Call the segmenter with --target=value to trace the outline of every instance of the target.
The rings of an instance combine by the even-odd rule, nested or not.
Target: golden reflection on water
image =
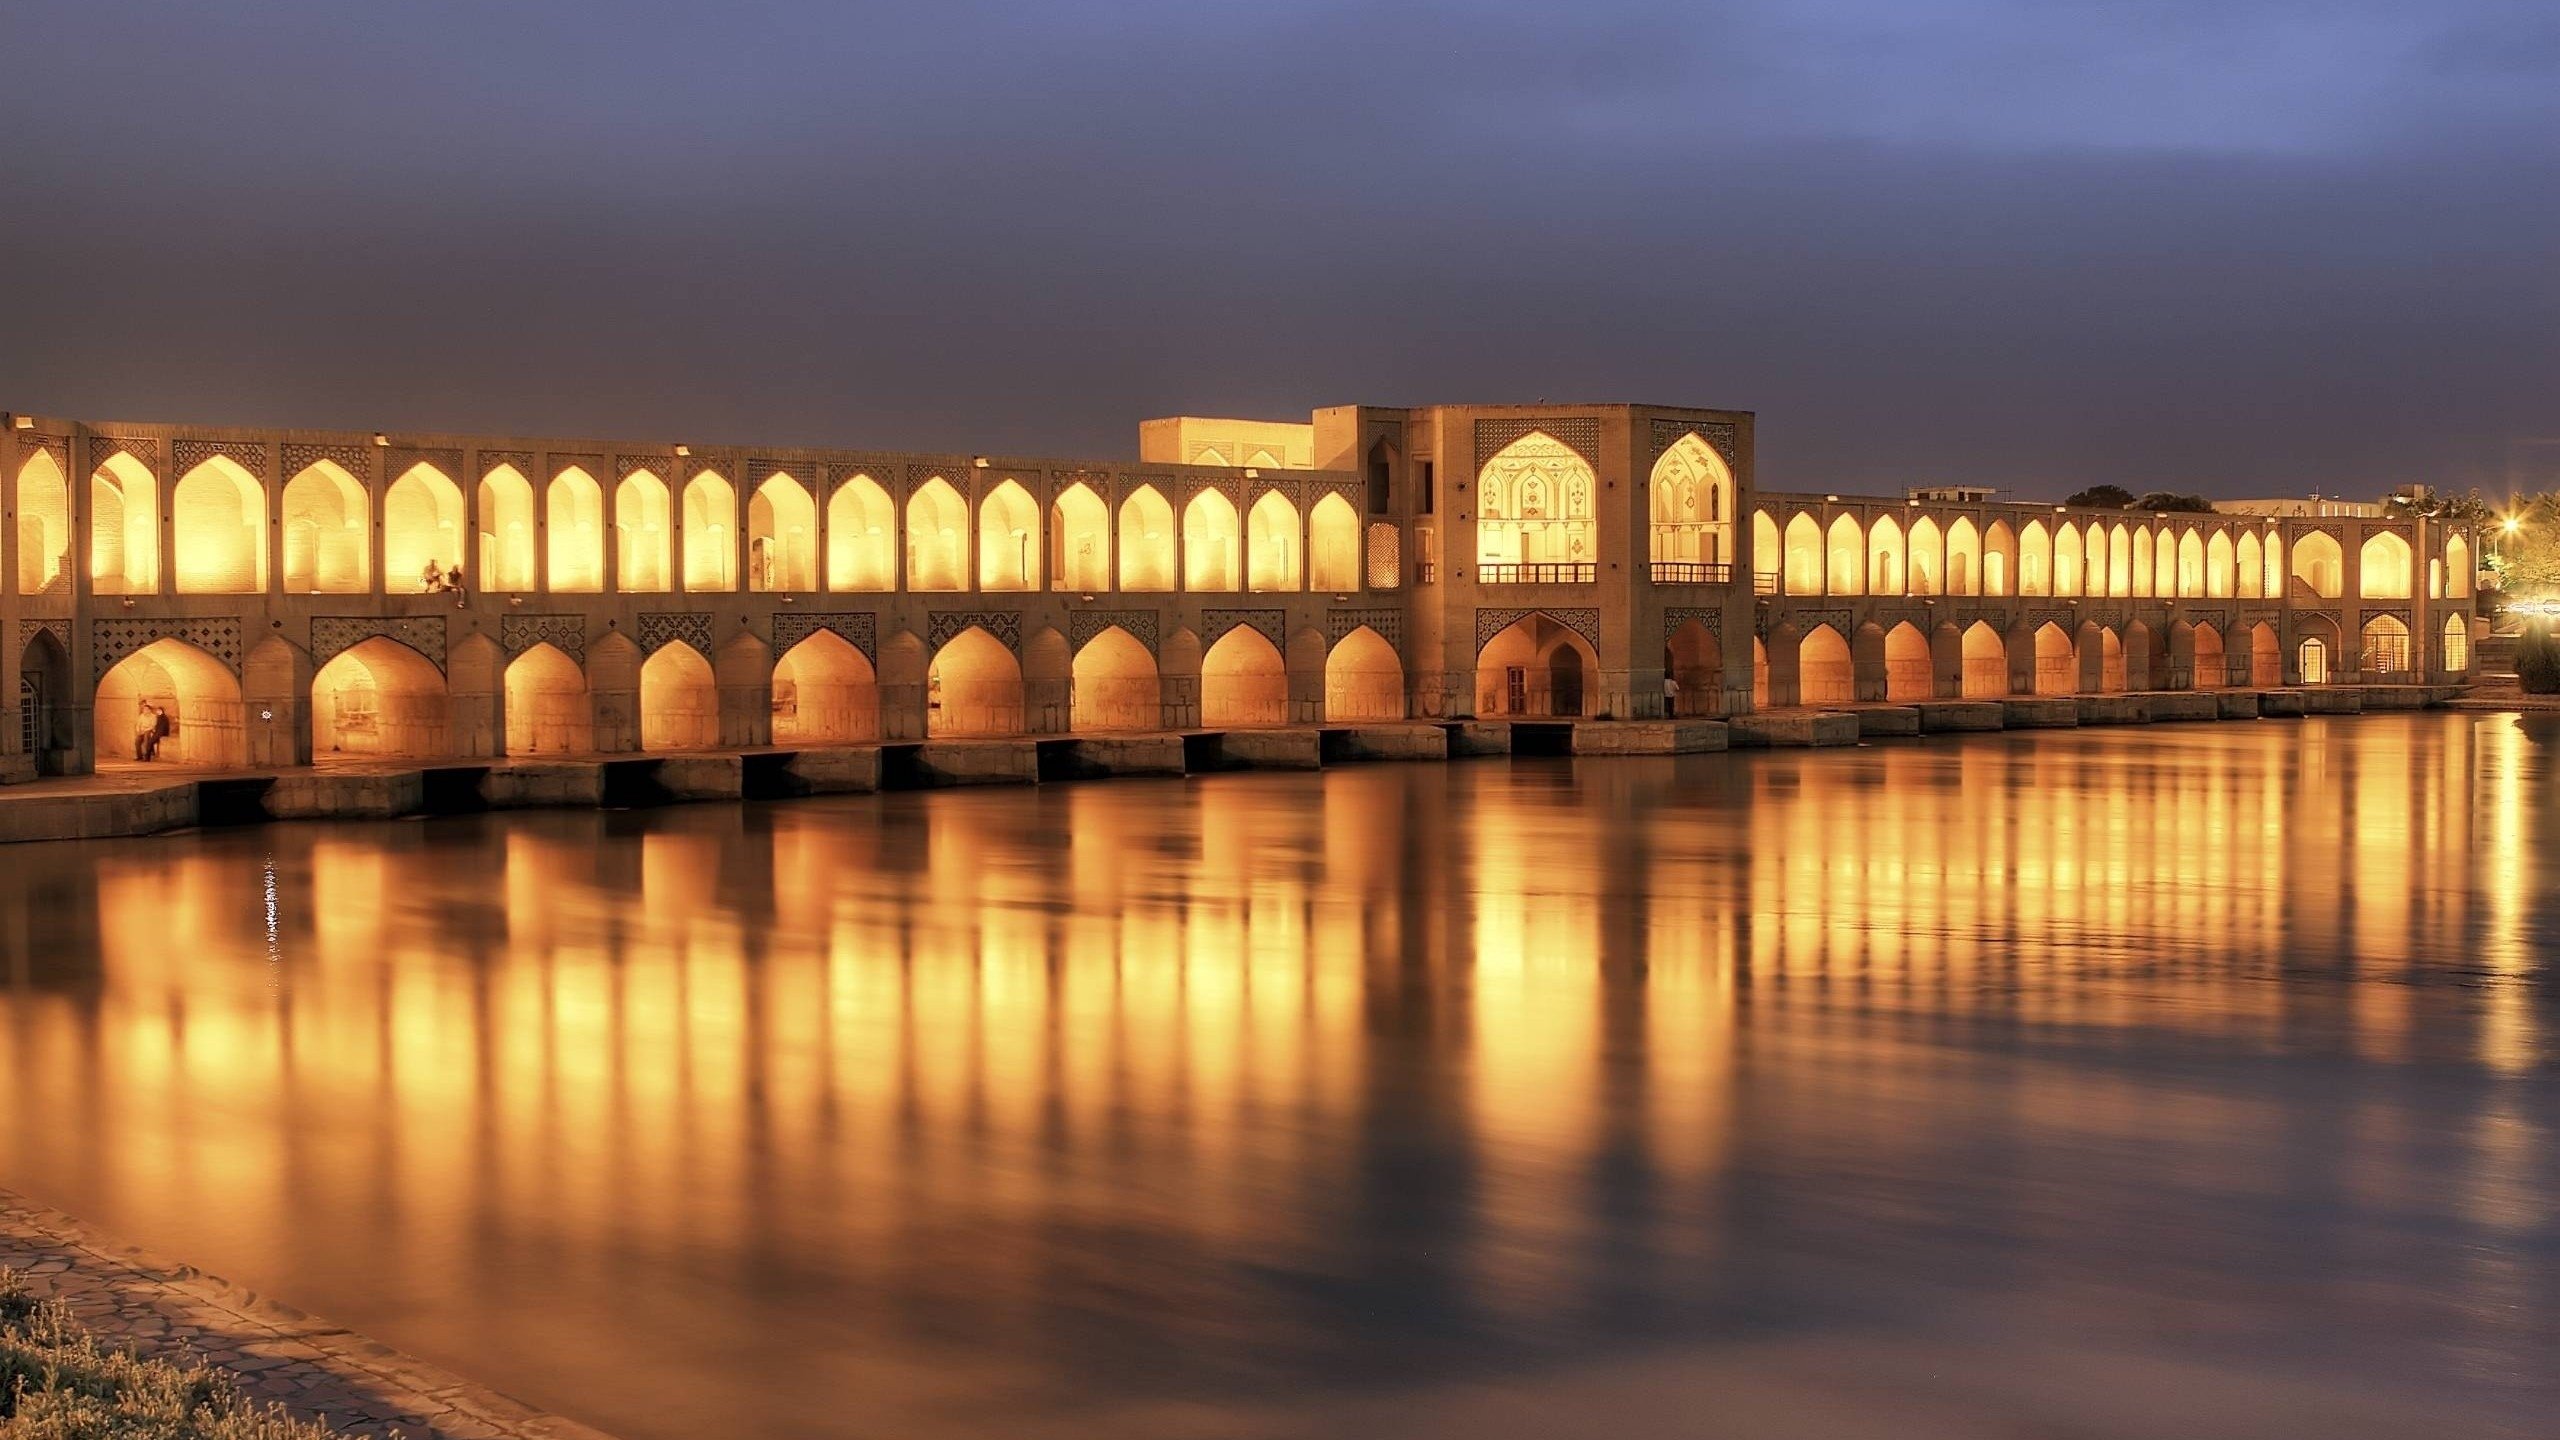
[[[1770,1255],[1852,1266],[1881,1292],[1950,1285],[2004,1324],[2111,1285],[2148,1298],[2082,1327],[2129,1345],[2177,1343],[2179,1291],[2285,1242],[2253,1206],[2428,1214],[2490,1242],[2548,1234],[2552,1151],[2546,1082],[2548,1008],[2537,907],[2555,778],[2546,743],[2508,721],[2421,718],[2041,736],[1682,761],[1422,767],[600,815],[274,829],[14,853],[0,1034],[0,1162],[15,1187],[628,1436],[825,1432],[854,1388],[888,1434],[966,1433],[996,1423],[1109,1433],[1265,1433],[1233,1418],[1355,1377],[1371,1386],[1815,1323],[1836,1301]],[[2412,1312],[2469,1357],[2551,1338],[2514,1298],[2552,1275],[2548,1260],[2428,1276],[2432,1297],[2377,1306],[2373,1340],[2423,1388],[2461,1366],[2379,1341]],[[2189,1225],[2176,1250],[2124,1268],[2095,1229],[2128,1236],[2167,1212]],[[2407,1088],[2467,1075],[2450,1114]]]

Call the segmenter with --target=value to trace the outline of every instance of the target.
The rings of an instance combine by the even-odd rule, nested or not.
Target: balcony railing
[[[1651,565],[1651,579],[1658,584],[1729,584],[1732,579],[1732,566],[1727,563],[1653,561]]]
[[[1763,596],[1772,596],[1779,593],[1779,576],[1773,572],[1755,572],[1754,583],[1755,594]]]
[[[1505,563],[1480,565],[1478,571],[1479,582],[1485,584],[1590,584],[1596,581],[1597,563]]]

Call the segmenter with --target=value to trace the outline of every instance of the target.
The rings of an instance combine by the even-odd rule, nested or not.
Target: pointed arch
[[[771,683],[772,737],[777,746],[869,743],[880,739],[880,697],[874,668],[860,650],[831,630],[815,630],[790,648],[774,666]]]
[[[637,469],[618,483],[614,496],[612,525],[615,544],[615,586],[619,593],[661,593],[670,590],[673,529],[670,520],[670,498],[667,484],[648,469]]]
[[[2251,626],[2249,633],[2251,664],[2251,685],[2261,688],[2275,688],[2284,682],[2281,645],[2274,626],[2266,622],[2259,622]]]
[[[1865,534],[1853,516],[1844,513],[1834,518],[1827,533],[1826,593],[1838,595],[1857,595],[1863,593],[1866,564]]]
[[[501,464],[485,474],[479,485],[479,583],[483,589],[501,592],[527,592],[538,588],[535,505],[531,483],[511,465]]]
[[[464,566],[466,521],[463,495],[458,484],[431,463],[420,462],[409,467],[390,486],[383,497],[385,591],[412,589],[421,591],[441,589]]]
[[[648,657],[639,668],[639,717],[640,747],[645,751],[685,751],[715,748],[719,743],[719,710],[716,677],[710,660],[684,641],[669,641]]]
[[[1947,529],[1946,594],[1953,596],[1972,596],[1981,593],[1981,544],[1978,530],[1971,517],[1958,516]]]
[[[1405,674],[1395,647],[1366,625],[1356,627],[1333,645],[1326,658],[1326,720],[1332,723],[1403,720],[1407,713]]]
[[[1087,593],[1111,590],[1111,519],[1108,507],[1090,486],[1079,481],[1061,490],[1052,505],[1050,519],[1050,571],[1055,589]]]
[[[172,637],[156,640],[121,659],[96,682],[91,710],[98,755],[102,761],[142,759],[138,738],[155,727],[163,732],[149,749],[153,762],[175,767],[219,769],[246,765],[248,757],[242,687],[230,668],[206,651]],[[146,703],[166,717],[166,724],[154,727]]]
[[[1541,612],[1516,621],[1488,640],[1479,654],[1477,673],[1477,714],[1481,716],[1533,716],[1578,717],[1585,714],[1593,698],[1589,690],[1599,671],[1598,653],[1582,635]]]
[[[2052,594],[2053,566],[2052,541],[2045,524],[2040,520],[2029,520],[2018,534],[2017,593],[2022,596],[2048,596]]]
[[[1309,588],[1319,591],[1340,592],[1354,590],[1360,587],[1360,520],[1350,504],[1338,494],[1328,492],[1315,503],[1308,515],[1307,563]]]
[[[2153,595],[2153,581],[2155,573],[2152,530],[2146,525],[2135,529],[2131,544],[2131,594],[2137,597],[2149,597]]]
[[[1799,705],[1813,706],[1851,703],[1855,698],[1855,669],[1850,644],[1832,624],[1816,624],[1798,643],[1797,673]]]
[[[933,738],[991,737],[1021,734],[1024,729],[1024,691],[1022,667],[1013,652],[982,628],[971,626],[952,638],[933,656],[927,678],[927,734]]]
[[[1673,688],[1670,712],[1679,717],[1712,717],[1724,714],[1722,653],[1718,637],[1696,618],[1686,619],[1666,637],[1663,664]]]
[[[687,591],[710,593],[732,592],[737,589],[737,506],[735,489],[725,477],[708,468],[699,470],[685,485],[681,499],[681,519],[683,583]]]
[[[2442,667],[2445,671],[2455,673],[2467,672],[2470,667],[2470,625],[2467,618],[2459,613],[2446,616],[2442,631]]]
[[[1987,596],[2007,596],[2013,594],[2017,578],[2017,541],[2006,521],[1993,521],[1984,535],[1982,560],[1981,593]]]
[[[906,504],[907,552],[907,589],[914,591],[959,591],[969,588],[969,511],[966,503],[951,483],[936,475],[912,492]]]
[[[2366,673],[2394,678],[2404,676],[2414,669],[2411,650],[2411,633],[2407,622],[2394,615],[2384,614],[2371,617],[2362,629],[2362,668]]]
[[[1479,566],[1590,564],[1596,559],[1595,500],[1598,479],[1588,463],[1569,446],[1542,431],[1532,431],[1502,448],[1481,466],[1478,476],[1477,559]]]
[[[396,640],[376,635],[338,653],[316,671],[311,682],[312,755],[317,759],[335,755],[434,758],[450,755],[448,694],[443,672],[419,652]]]
[[[2204,592],[2207,597],[2226,598],[2235,595],[2235,553],[2232,541],[2227,531],[2217,528],[2204,545]]]
[[[1172,506],[1154,486],[1141,484],[1122,501],[1118,516],[1119,588],[1124,591],[1161,592],[1176,589],[1176,535]]]
[[[282,496],[283,588],[289,593],[363,593],[369,586],[370,499],[361,483],[335,462],[322,459],[287,481]]]
[[[1293,591],[1301,589],[1303,578],[1300,515],[1295,505],[1277,490],[1266,491],[1253,504],[1247,516],[1248,589],[1259,591]]]
[[[1867,539],[1867,593],[1879,595],[1901,595],[1906,593],[1906,556],[1903,529],[1891,514],[1882,514],[1870,526]]]
[[[2261,594],[2266,598],[2279,598],[2288,591],[2284,578],[2286,574],[2286,548],[2280,532],[2271,528],[2264,535],[2263,565]]]
[[[1965,629],[1961,637],[1961,696],[1970,699],[2005,697],[2011,689],[2006,643],[1998,631],[1984,621],[1976,620]]]
[[[2359,595],[2368,599],[2407,599],[2413,596],[2413,551],[2407,539],[2393,531],[2380,531],[2368,536],[2360,549]]]
[[[131,453],[120,450],[102,463],[92,475],[90,498],[90,565],[92,589],[95,594],[150,594],[158,590],[160,533],[157,480]],[[50,454],[38,453],[48,466],[52,465]]]
[[[794,476],[775,470],[759,484],[749,500],[747,577],[750,591],[761,593],[805,592],[817,589],[818,524],[814,498]]]
[[[2260,542],[2255,532],[2243,530],[2234,548],[2234,574],[2236,595],[2241,598],[2260,598],[2264,592],[2262,586],[2264,572]]]
[[[2189,528],[2182,531],[2179,537],[2175,575],[2175,594],[2181,598],[2202,598],[2206,593],[2205,548],[2199,531]]]
[[[1650,479],[1651,505],[1650,558],[1653,563],[1729,563],[1733,554],[1730,517],[1733,512],[1734,482],[1728,465],[1694,432],[1684,434],[1656,460]]]
[[[842,481],[829,500],[826,521],[828,560],[828,588],[848,592],[884,592],[896,589],[896,510],[885,489],[867,474],[856,474]]]
[[[68,488],[64,472],[49,450],[39,450],[26,459],[17,474],[16,499],[18,542],[16,581],[17,594],[33,596],[68,588],[68,562],[70,551]]]
[[[2209,622],[2199,622],[2194,627],[2188,642],[2191,650],[2190,669],[2190,685],[2196,689],[2221,689],[2228,684],[2226,645],[2219,629]]]
[[[2081,594],[2092,597],[2103,597],[2110,593],[2112,570],[2109,557],[2109,537],[2105,526],[2093,520],[2086,525],[2083,545],[2084,567]]]
[[[1943,534],[1933,517],[1924,514],[1917,517],[1910,527],[1907,539],[1908,554],[1907,565],[1908,593],[1918,596],[1935,596],[1943,593],[1945,570]]]
[[[1808,513],[1800,512],[1790,519],[1785,534],[1785,592],[1790,595],[1821,595],[1825,587],[1825,562],[1822,531],[1817,521]]]
[[[2292,548],[2292,575],[2297,587],[2307,588],[2311,596],[2329,599],[2341,598],[2343,583],[2343,550],[2336,538],[2325,531],[2314,530],[2294,541]]]
[[[1777,594],[1785,558],[1785,545],[1775,521],[1766,510],[1755,510],[1752,527],[1752,559],[1755,588],[1759,594]]]
[[[2476,572],[2470,545],[2465,536],[2457,532],[2448,536],[2444,546],[2445,595],[2449,598],[2467,598],[2473,594]]]
[[[1116,624],[1099,631],[1076,652],[1072,664],[1071,727],[1078,732],[1123,731],[1156,731],[1165,728],[1161,680],[1155,657],[1142,642]]]
[[[507,667],[504,675],[505,753],[510,756],[575,754],[593,751],[587,682],[582,668],[565,653],[547,643],[539,643],[519,655]]]
[[[2153,592],[2154,598],[2172,598],[2178,594],[2179,577],[2175,535],[2164,525],[2158,531],[2155,553],[2155,570]]]
[[[1234,506],[1222,492],[1205,487],[1186,505],[1183,518],[1184,588],[1190,591],[1235,591],[1240,573],[1238,516]]]
[[[215,456],[202,462],[180,479],[171,496],[176,590],[180,593],[234,594],[262,592],[267,582],[266,494],[259,479],[227,457]]]
[[[548,590],[555,593],[596,593],[602,590],[604,557],[603,493],[599,482],[580,467],[570,466],[553,477],[545,498],[548,539]]]
[[[73,721],[73,696],[68,652],[49,630],[39,628],[29,635],[19,657],[21,724],[25,748],[40,775],[60,775],[69,768],[78,744]],[[116,736],[102,732],[96,735],[98,755],[114,755]]]
[[[1934,694],[1934,665],[1932,652],[1927,636],[1907,620],[1896,624],[1884,635],[1885,699],[1898,703],[1912,703],[1932,698]]]
[[[2078,692],[2081,663],[2071,638],[2056,624],[2047,621],[2034,631],[2034,693],[2039,696],[2067,696]]]
[[[2135,593],[2136,562],[2131,530],[2122,522],[2118,522],[2110,529],[2108,541],[2109,569],[2108,596],[2120,598],[2129,597]]]
[[[2067,523],[2059,523],[2054,531],[2051,585],[2052,595],[2059,597],[2076,597],[2082,593],[2083,577],[2081,534],[2077,528]]]
[[[1251,626],[1237,625],[1218,638],[1203,655],[1201,689],[1202,725],[1216,728],[1283,724],[1289,719],[1286,668],[1283,656],[1267,637]]]

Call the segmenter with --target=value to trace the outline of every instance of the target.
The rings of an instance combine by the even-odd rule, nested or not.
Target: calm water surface
[[[2552,991],[2560,738],[2509,718],[2423,716],[2046,734],[1671,761],[1497,762],[598,814],[262,828],[149,841],[10,848],[0,868],[0,1183],[622,1436],[1171,1437],[2542,1435],[2560,1427],[2560,1105]]]

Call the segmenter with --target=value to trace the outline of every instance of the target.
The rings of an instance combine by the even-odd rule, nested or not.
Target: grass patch
[[[36,1297],[18,1273],[0,1268],[0,1440],[337,1440],[339,1431],[294,1419],[279,1407],[244,1400],[230,1375],[208,1365],[136,1356],[128,1347],[106,1344],[80,1325],[61,1302]]]

